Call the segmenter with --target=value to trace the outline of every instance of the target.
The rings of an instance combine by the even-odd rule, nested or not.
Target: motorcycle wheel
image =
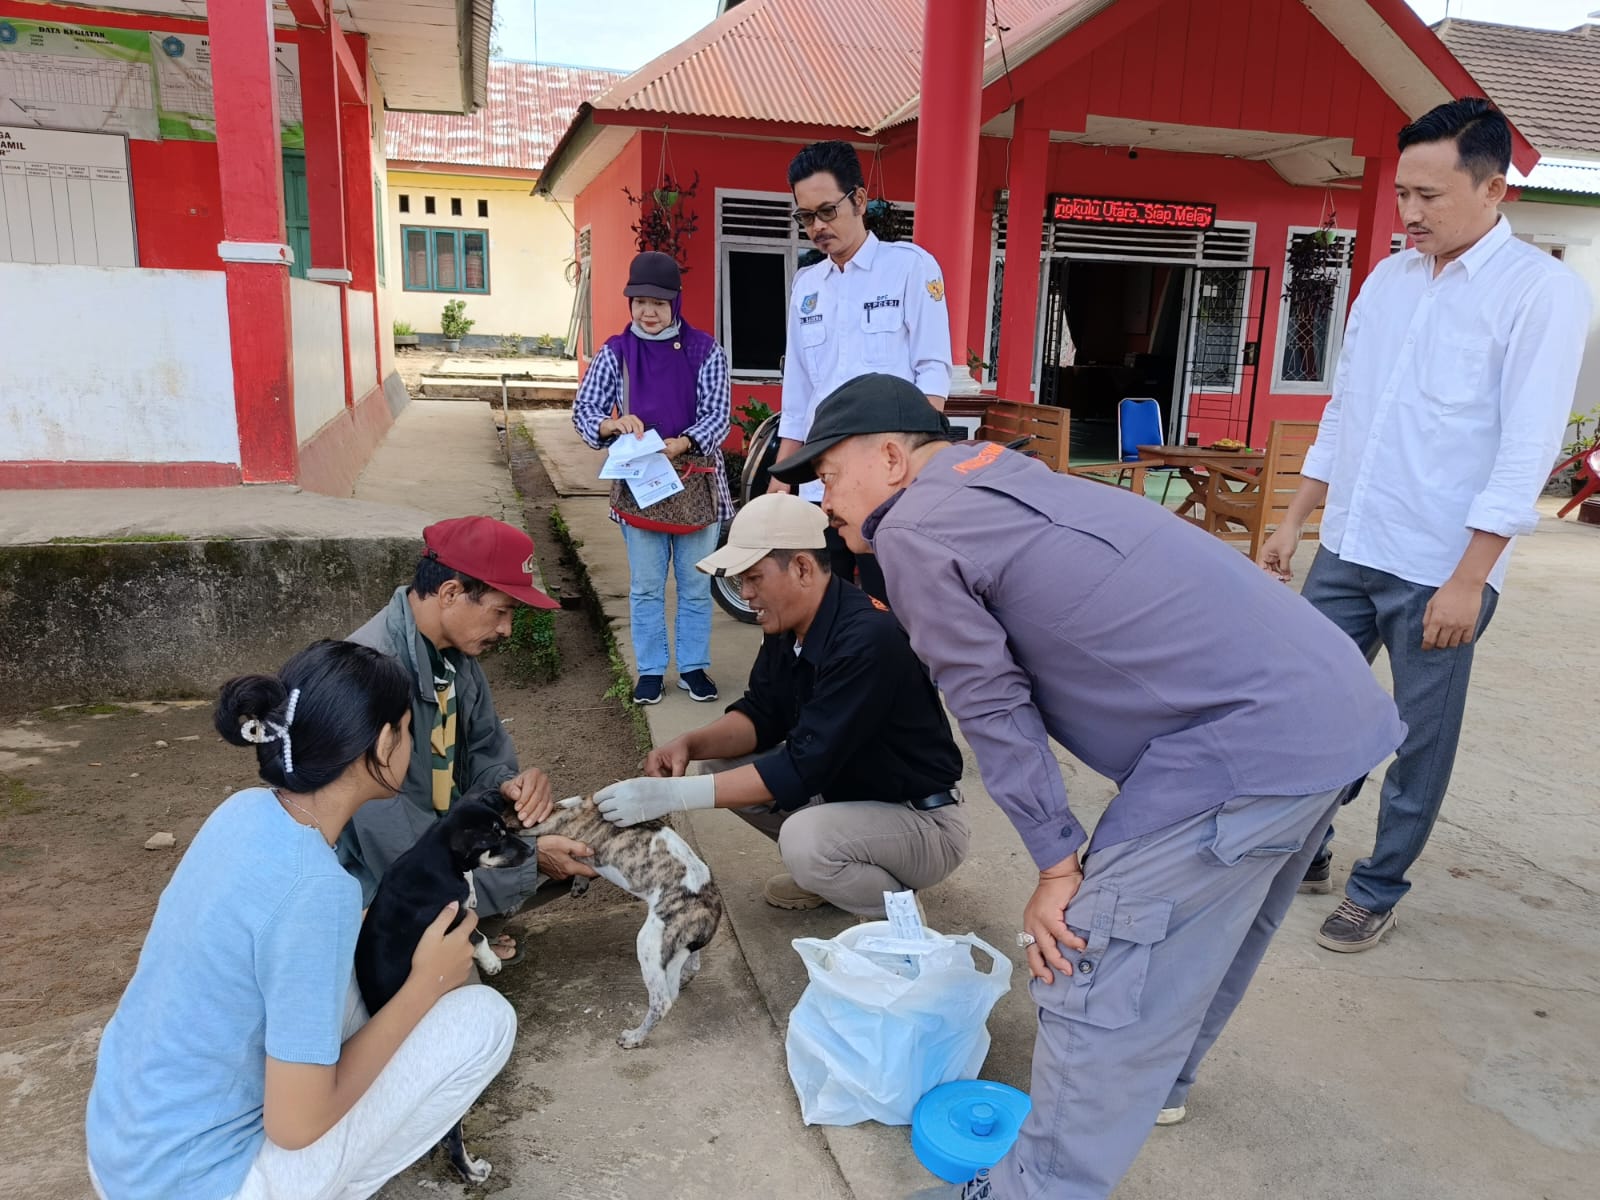
[[[745,464],[734,500],[736,510],[755,496],[765,494],[770,480],[770,467],[777,459],[779,448],[778,415],[774,414],[759,426],[749,442]],[[742,623],[756,624],[756,616],[727,577],[712,577],[712,595],[719,607]],[[719,548],[726,540],[729,527],[724,524],[719,539]]]

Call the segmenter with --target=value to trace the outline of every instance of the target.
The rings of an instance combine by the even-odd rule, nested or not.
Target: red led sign
[[[1106,198],[1071,195],[1052,195],[1051,212],[1055,221],[1104,225],[1201,230],[1209,229],[1214,224],[1216,205],[1208,203]]]

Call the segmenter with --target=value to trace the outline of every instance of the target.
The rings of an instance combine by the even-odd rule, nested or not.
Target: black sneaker
[[[1381,913],[1372,911],[1346,898],[1325,921],[1316,936],[1317,943],[1324,948],[1341,953],[1361,952],[1376,946],[1385,935],[1398,925],[1393,909]]]
[[[711,702],[720,698],[717,686],[704,670],[696,669],[682,673],[678,682],[678,687],[689,692],[691,699],[697,702]]]
[[[663,693],[663,683],[664,677],[660,675],[641,675],[638,680],[632,696],[633,703],[640,705],[655,704],[660,703]]]
[[[1332,890],[1331,873],[1331,854],[1325,857],[1314,859],[1307,869],[1298,889],[1298,894],[1315,894],[1319,895],[1330,894]]]

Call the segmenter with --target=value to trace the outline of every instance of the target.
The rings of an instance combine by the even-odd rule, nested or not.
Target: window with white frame
[[[1513,235],[1518,239],[1534,246],[1558,260],[1564,260],[1567,248],[1565,244],[1548,235],[1544,235],[1525,233],[1517,233]]]
[[[1342,338],[1354,243],[1354,231],[1342,230],[1323,231],[1309,227],[1290,227],[1286,247],[1286,285],[1281,302],[1274,367],[1273,391],[1284,393],[1320,394],[1330,391]],[[1332,286],[1320,295],[1287,287],[1289,254],[1317,245],[1320,237],[1323,241],[1320,256],[1332,278]]]
[[[718,189],[716,193],[717,265],[717,337],[727,355],[732,373],[741,378],[780,379],[787,329],[787,307],[795,273],[821,256],[792,218],[792,194]],[[895,203],[896,236],[909,241],[912,231],[912,205]]]

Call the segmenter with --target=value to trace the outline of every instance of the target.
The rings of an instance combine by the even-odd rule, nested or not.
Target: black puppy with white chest
[[[459,801],[386,870],[362,925],[355,951],[355,976],[369,1015],[377,1013],[400,989],[411,971],[412,957],[424,932],[452,900],[462,906],[452,928],[476,905],[476,890],[472,880],[473,870],[518,867],[536,853],[532,842],[516,835],[507,825],[496,803],[475,799]],[[459,1121],[442,1141],[453,1166],[466,1182],[481,1183],[490,1175],[490,1163],[467,1154]],[[472,933],[475,962],[484,974],[497,974],[503,964],[483,935]]]

